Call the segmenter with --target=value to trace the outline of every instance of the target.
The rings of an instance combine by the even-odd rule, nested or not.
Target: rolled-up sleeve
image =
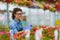
[[[9,24],[10,29],[14,31],[12,32],[15,34],[18,32],[16,28],[16,25],[12,24]]]

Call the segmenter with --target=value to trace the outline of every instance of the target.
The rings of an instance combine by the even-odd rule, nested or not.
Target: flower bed
[[[44,40],[54,40],[55,36],[54,35],[54,31],[57,27],[58,30],[57,26],[56,28],[51,27],[41,26],[40,28],[34,27],[31,29],[30,38],[30,40],[35,40],[35,35],[34,35],[36,31],[37,30],[41,28],[42,27],[43,28],[42,35],[41,39]],[[0,32],[0,40],[10,40],[10,33],[4,30],[5,31]],[[15,38],[18,40],[22,40],[20,39],[25,40],[25,35],[21,35],[25,33],[23,32],[19,34],[15,34],[14,37]]]
[[[3,31],[1,32],[0,33],[0,40],[10,40],[9,32]]]
[[[42,29],[44,30],[42,35],[42,39],[45,40],[54,40],[55,35],[54,37],[54,31],[55,29],[51,27],[47,28]]]

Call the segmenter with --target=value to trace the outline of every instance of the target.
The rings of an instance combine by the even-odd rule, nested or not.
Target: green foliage
[[[44,29],[43,33],[44,35],[43,40],[51,40],[52,39],[53,40],[54,38],[54,28],[47,28],[49,29]]]
[[[9,31],[9,27],[5,25],[1,25],[0,28],[0,32],[4,30],[7,31]]]
[[[10,39],[9,35],[5,34],[1,35],[0,36],[0,40],[10,40]]]

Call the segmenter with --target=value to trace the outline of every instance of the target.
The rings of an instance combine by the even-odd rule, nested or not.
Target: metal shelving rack
[[[7,10],[6,8],[7,16],[7,23],[8,21],[7,25],[9,26],[9,3],[7,1]]]

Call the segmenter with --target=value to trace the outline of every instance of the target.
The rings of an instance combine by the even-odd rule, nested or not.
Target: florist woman
[[[28,26],[25,28],[24,29],[22,23],[20,19],[21,18],[23,13],[22,10],[23,9],[18,8],[14,8],[12,15],[12,17],[13,21],[9,24],[10,30],[10,32],[11,40],[17,40],[12,36],[15,34],[20,33],[26,30],[26,29],[30,29],[31,27],[32,26]],[[29,30],[29,32],[30,32],[30,31]],[[29,35],[29,34],[28,33],[28,35]]]

